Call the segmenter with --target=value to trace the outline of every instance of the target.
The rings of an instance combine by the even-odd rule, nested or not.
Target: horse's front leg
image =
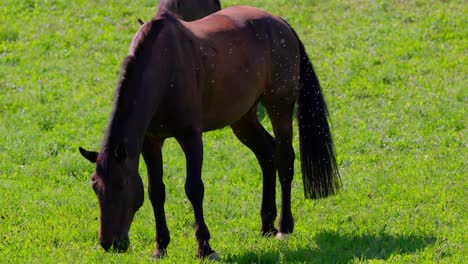
[[[181,135],[177,137],[177,139],[185,154],[186,158],[186,166],[187,174],[185,186],[185,192],[194,209],[195,223],[195,234],[198,246],[197,257],[204,258],[206,257],[211,258],[217,258],[215,253],[209,245],[210,234],[204,220],[203,209],[204,187],[201,177],[203,156],[203,151],[202,134],[201,129],[193,129],[193,128],[186,131]]]
[[[153,208],[156,225],[156,234],[155,238],[156,248],[153,257],[161,258],[166,254],[166,250],[170,240],[169,230],[167,226],[164,208],[165,198],[165,186],[163,182],[163,176],[162,155],[161,150],[163,141],[146,138],[145,139],[142,153],[147,167],[148,177],[148,192]]]

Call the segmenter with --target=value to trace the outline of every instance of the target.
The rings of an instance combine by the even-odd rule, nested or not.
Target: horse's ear
[[[93,151],[88,151],[80,147],[79,146],[79,150],[81,154],[81,155],[89,161],[93,163],[96,163],[98,155],[98,153]]]
[[[127,151],[124,145],[125,144],[118,144],[114,151],[114,155],[118,161],[124,161],[127,157]]]
[[[143,25],[145,23],[139,18],[137,19],[140,25]]]

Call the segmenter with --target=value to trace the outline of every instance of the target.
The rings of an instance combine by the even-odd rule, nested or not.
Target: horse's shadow
[[[280,248],[274,251],[258,252],[251,251],[241,254],[229,256],[224,260],[228,262],[245,263],[284,263],[295,262],[318,263],[347,263],[354,259],[367,260],[375,259],[384,260],[395,254],[411,254],[424,248],[428,245],[434,243],[435,239],[433,236],[399,235],[378,234],[349,235],[344,235],[333,232],[323,232],[315,236],[315,244],[309,247],[289,248]]]

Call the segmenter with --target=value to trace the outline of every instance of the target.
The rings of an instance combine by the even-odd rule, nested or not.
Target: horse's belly
[[[206,131],[217,129],[233,124],[244,116],[257,102],[263,92],[258,85],[252,83],[249,85],[242,85],[238,86],[227,83],[221,86],[216,94],[212,94],[212,97],[205,97],[203,113],[203,129]]]

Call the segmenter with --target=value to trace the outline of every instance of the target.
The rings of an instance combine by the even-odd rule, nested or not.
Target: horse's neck
[[[146,109],[147,103],[146,99],[144,96],[144,91],[137,91],[129,98],[125,98],[126,100],[115,105],[109,122],[103,147],[108,148],[114,148],[120,144],[124,145],[129,156],[134,157],[138,157],[141,151],[145,131],[149,123],[150,119]]]
[[[170,69],[178,68],[171,64],[177,63],[181,63],[181,58],[177,59],[168,56],[165,51],[174,47],[164,42],[154,42],[148,45],[142,52],[152,50],[154,45],[161,46],[160,53],[147,53],[151,56],[146,56],[142,53],[137,54],[127,62],[123,77],[116,95],[113,112],[111,116],[107,131],[107,140],[103,143],[111,147],[120,144],[125,144],[129,155],[138,157],[141,151],[145,132],[148,127],[153,116],[160,106],[161,99],[165,97],[166,93],[171,86],[174,74]],[[167,30],[169,36],[171,31],[170,22],[164,27],[161,26],[161,30]],[[178,28],[172,28],[177,32]]]

